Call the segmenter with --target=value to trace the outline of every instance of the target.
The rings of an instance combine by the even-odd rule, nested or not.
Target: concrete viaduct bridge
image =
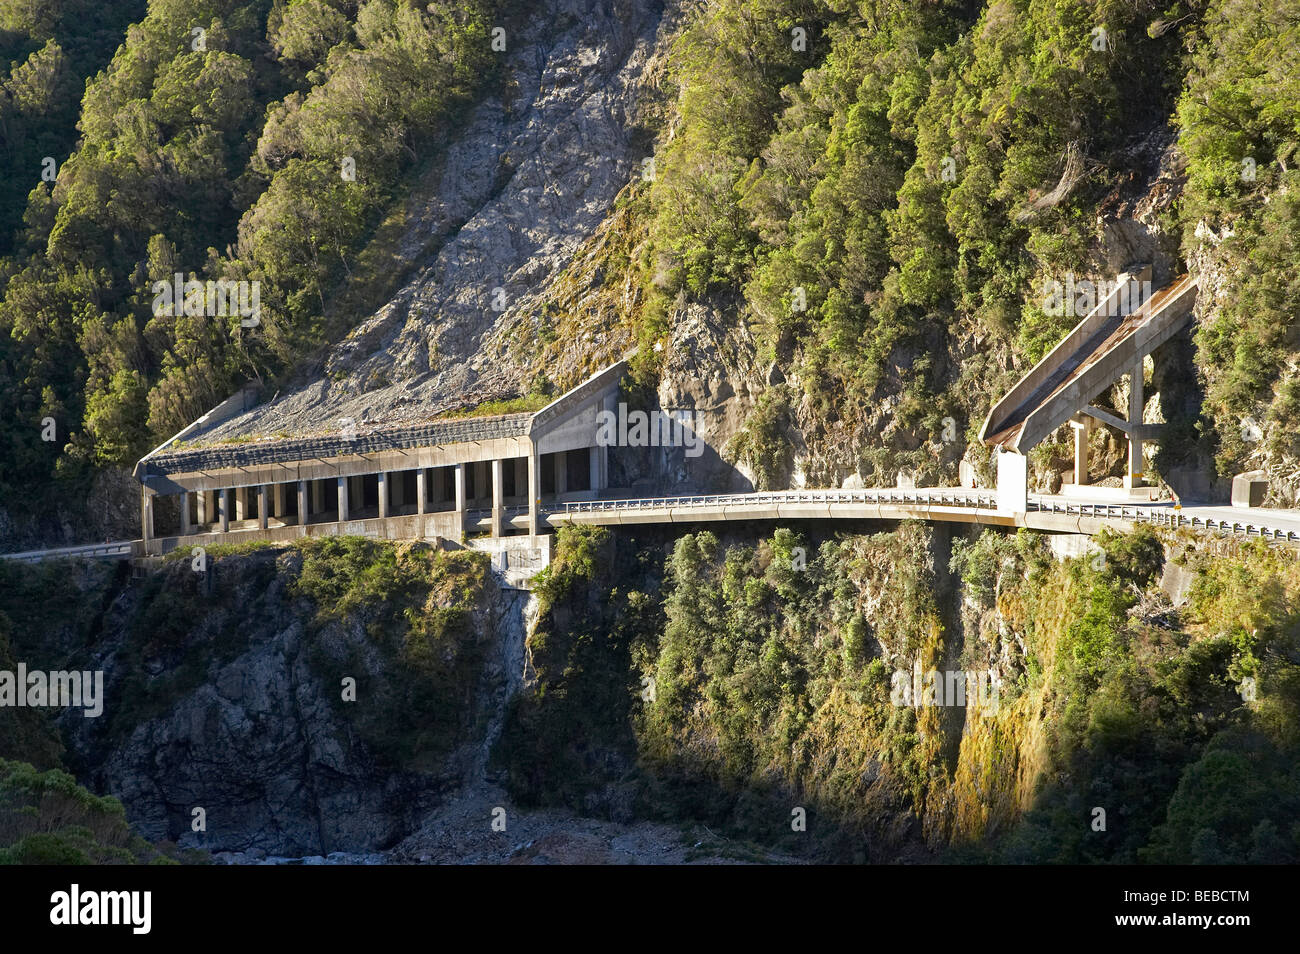
[[[275,542],[340,533],[384,539],[431,539],[503,553],[499,565],[536,569],[550,561],[550,530],[566,524],[614,525],[815,519],[884,520],[922,519],[1080,534],[1144,523],[1300,543],[1300,512],[1159,503],[1141,481],[1142,441],[1160,438],[1160,427],[1142,422],[1142,360],[1190,322],[1197,284],[1187,276],[1149,295],[1149,266],[1123,273],[1109,294],[988,413],[981,436],[997,453],[997,489],[940,488],[794,491],[657,497],[624,497],[609,488],[608,439],[600,439],[600,415],[614,412],[625,362],[605,368],[536,413],[445,419],[382,429],[244,442],[206,442],[203,434],[249,410],[249,394],[239,393],[141,459],[134,473],[141,483],[142,539],[87,547],[6,555],[27,560],[74,556],[105,558],[157,556],[179,548],[259,540]],[[1058,496],[1027,493],[1027,451],[1067,422],[1076,428],[1075,480]],[[1096,420],[1118,427],[1129,437],[1129,465],[1123,488],[1096,488],[1089,483],[1087,436]],[[1131,382],[1127,420],[1093,405],[1096,397],[1127,373]],[[669,444],[669,430],[651,426],[647,444]],[[158,501],[173,501],[160,520]]]

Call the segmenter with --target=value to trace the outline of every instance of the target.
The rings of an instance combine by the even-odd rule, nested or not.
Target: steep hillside
[[[1041,535],[993,533],[950,539],[906,524],[890,534],[820,536],[779,529],[771,536],[695,534],[627,537],[603,531],[563,533],[561,553],[540,590],[542,607],[530,647],[538,685],[517,698],[499,748],[513,794],[529,803],[569,804],[602,814],[699,819],[728,836],[815,857],[843,861],[1238,862],[1300,859],[1294,817],[1300,786],[1293,764],[1300,708],[1296,615],[1300,570],[1292,559],[1258,548],[1209,554],[1186,542],[1161,543],[1151,532],[1101,539],[1104,550],[1062,563],[1048,557]],[[948,674],[977,673],[955,705]]]
[[[1287,265],[1294,251],[1295,9],[1277,0],[934,2],[717,0],[706,5],[578,0],[413,7],[401,0],[299,0],[286,4],[156,0],[81,102],[80,140],[55,182],[33,192],[8,265],[0,318],[6,333],[4,536],[10,545],[129,531],[123,466],[251,377],[263,383],[264,407],[225,428],[230,437],[336,428],[339,416],[382,423],[565,386],[630,349],[637,351],[632,399],[694,409],[721,461],[644,461],[629,478],[699,488],[952,480],[961,459],[987,475],[988,451],[971,443],[986,407],[1078,317],[1047,313],[1044,291],[1053,282],[1106,279],[1132,260],[1153,262],[1157,284],[1190,268],[1202,282],[1195,329],[1155,356],[1147,418],[1173,426],[1147,466],[1182,490],[1207,492],[1241,469],[1266,468],[1276,503],[1295,501],[1294,301]],[[152,283],[175,274],[260,282],[261,323],[152,313]],[[1035,486],[1051,490],[1066,462],[1065,434],[1035,451]],[[1116,474],[1122,466],[1119,435],[1098,428],[1094,459]],[[56,441],[42,441],[44,417],[57,420]],[[27,26],[28,47],[56,28]]]
[[[0,708],[0,757],[69,768],[91,792],[119,798],[134,832],[176,853],[199,848],[224,861],[310,855],[407,861],[734,860],[1109,862],[1297,861],[1300,724],[1300,563],[1260,546],[1215,548],[1145,532],[1101,539],[1098,553],[1059,563],[1034,533],[949,536],[914,524],[867,536],[810,525],[799,533],[566,532],[530,606],[527,595],[501,588],[481,557],[349,539],[211,555],[202,574],[183,558],[141,581],[96,568],[0,566],[0,624],[29,668],[104,670],[104,715]],[[97,840],[68,833],[66,850],[108,852],[128,848],[125,821],[90,799]]]

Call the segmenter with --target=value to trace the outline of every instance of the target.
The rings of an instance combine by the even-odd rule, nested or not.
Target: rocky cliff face
[[[139,485],[126,469],[110,467],[98,473],[80,498],[61,497],[44,517],[0,507],[0,548],[8,552],[14,552],[109,540],[132,539],[139,536]]]
[[[626,355],[635,345],[630,317],[641,305],[642,291],[627,263],[645,228],[622,204],[643,180],[666,109],[660,87],[667,48],[680,19],[674,5],[646,0],[615,4],[559,0],[542,5],[504,56],[509,95],[481,102],[436,169],[420,182],[406,203],[407,230],[398,243],[395,267],[411,275],[395,295],[327,354],[320,366],[304,369],[306,383],[213,430],[207,438],[331,431],[346,416],[362,426],[424,419],[450,409],[526,393],[541,373],[553,387],[571,387],[588,374]],[[650,491],[752,490],[752,475],[719,454],[768,382],[751,333],[718,308],[684,303],[670,317],[670,335],[658,345],[662,360],[659,391],[650,398],[666,409],[690,409],[708,448],[696,459],[677,449],[620,452],[614,465],[617,482]]]
[[[418,420],[476,399],[510,396],[527,390],[526,367],[535,356],[539,317],[568,266],[581,264],[580,249],[605,221],[620,190],[640,172],[652,138],[640,127],[642,103],[672,24],[657,0],[592,3],[579,0],[549,0],[538,7],[503,55],[506,95],[482,101],[447,151],[440,167],[413,194],[405,210],[409,227],[398,244],[394,268],[412,273],[394,297],[361,323],[325,357],[318,379],[218,429],[216,436],[330,430],[343,415],[364,423]],[[618,359],[630,344],[626,333],[611,327],[583,344],[584,364],[596,365]]]
[[[435,558],[425,601],[357,603],[345,593],[333,606],[304,596],[300,584],[313,552],[290,548],[211,556],[206,573],[195,573],[189,560],[172,561],[149,577],[135,580],[104,565],[65,566],[61,597],[102,612],[78,612],[39,635],[26,633],[17,652],[33,666],[103,669],[107,690],[103,716],[93,720],[71,711],[57,719],[64,763],[88,788],[120,798],[134,831],[153,841],[208,851],[217,862],[588,863],[726,861],[730,848],[711,833],[659,822],[586,818],[569,809],[519,804],[490,758],[506,724],[510,701],[535,683],[526,640],[538,613],[535,596]],[[41,569],[22,568],[19,582],[0,604],[21,621],[16,592],[38,591]],[[421,621],[453,619],[432,644],[432,658],[414,650]],[[329,554],[326,575],[346,575],[346,557]],[[20,753],[0,746],[0,754],[37,756],[29,739]],[[345,678],[355,680],[355,701],[344,701]],[[387,563],[384,554],[371,554],[367,565]],[[204,830],[194,831],[199,808]]]
[[[506,590],[486,577],[460,632],[435,650],[470,660],[447,707],[432,707],[410,675],[412,663],[404,654],[404,636],[377,635],[366,611],[317,626],[312,602],[295,595],[293,585],[302,570],[302,553],[292,549],[216,559],[205,574],[194,573],[188,560],[175,562],[145,581],[125,587],[103,620],[103,631],[90,650],[96,667],[104,669],[108,699],[102,719],[67,716],[62,721],[70,765],[96,790],[112,792],[123,801],[133,826],[146,837],[219,852],[295,856],[386,849],[406,835],[450,794],[481,776],[509,692],[521,685],[527,593]],[[196,809],[202,809],[207,831],[193,831]],[[348,679],[355,681],[355,701],[346,701]],[[447,611],[447,603],[434,601],[430,613]]]

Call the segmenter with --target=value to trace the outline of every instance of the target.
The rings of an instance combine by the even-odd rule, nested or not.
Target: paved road
[[[885,519],[916,518],[1078,532],[1095,532],[1101,525],[1145,522],[1165,526],[1300,542],[1300,510],[1244,509],[1221,506],[1178,506],[1171,502],[1119,502],[1103,496],[1030,495],[1026,514],[1008,514],[996,510],[996,494],[988,490],[956,488],[788,491],[729,495],[701,495],[616,499],[564,503],[546,511],[550,523],[632,524],[636,523],[805,518]]]
[[[69,558],[94,559],[126,559],[131,557],[135,548],[143,542],[128,540],[96,544],[13,553],[0,554],[0,558],[31,563],[48,559]]]
[[[1171,503],[1120,503],[1103,498],[1031,494],[1026,514],[1010,514],[997,511],[995,493],[987,489],[925,488],[919,489],[805,490],[736,494],[645,497],[568,502],[544,508],[542,514],[549,525],[574,524],[624,525],[650,523],[804,519],[922,519],[1090,533],[1105,525],[1130,525],[1138,522],[1300,543],[1300,510],[1242,509],[1225,506],[1176,506]],[[0,558],[29,562],[60,558],[126,559],[143,551],[141,541],[118,541],[110,543],[3,554]],[[225,536],[233,542],[256,531],[234,531]]]

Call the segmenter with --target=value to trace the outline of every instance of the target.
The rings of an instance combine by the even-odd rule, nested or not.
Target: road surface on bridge
[[[1110,498],[1030,494],[1027,512],[998,511],[995,492],[987,489],[945,488],[913,489],[811,490],[612,498],[565,502],[542,508],[542,521],[552,528],[564,525],[632,526],[637,524],[804,520],[809,519],[880,520],[918,519],[1008,527],[1023,527],[1050,532],[1095,533],[1106,525],[1120,529],[1139,523],[1300,543],[1300,511],[1207,505],[1180,506],[1167,502],[1117,502]],[[96,559],[126,559],[143,554],[142,541],[125,541],[4,554],[2,558],[26,562],[65,558]],[[223,534],[210,534],[213,543],[237,543],[246,536],[255,537],[257,530],[233,530]]]

